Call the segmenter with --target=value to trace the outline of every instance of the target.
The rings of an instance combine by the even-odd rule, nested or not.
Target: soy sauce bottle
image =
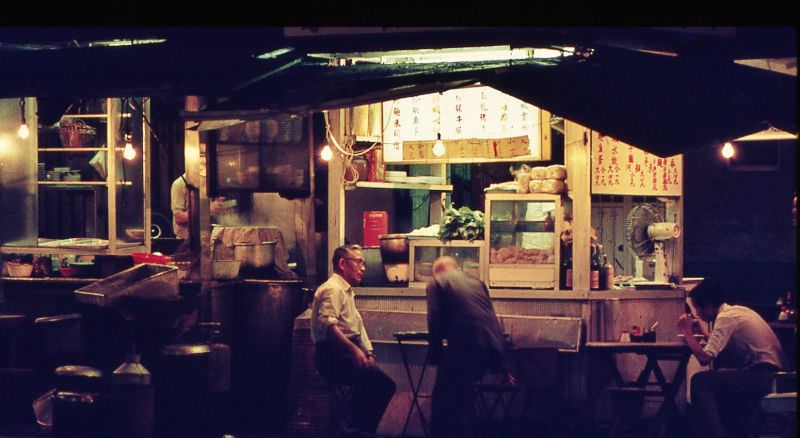
[[[571,247],[563,246],[562,251],[562,256],[560,266],[560,271],[559,276],[560,280],[560,284],[559,288],[562,290],[572,290],[572,254]]]
[[[592,245],[591,250],[590,273],[590,290],[600,290],[600,267],[598,251],[599,252],[597,245]]]

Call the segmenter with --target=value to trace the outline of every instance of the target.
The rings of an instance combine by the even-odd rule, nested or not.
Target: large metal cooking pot
[[[234,259],[240,261],[243,266],[248,266],[254,268],[266,268],[270,267],[274,264],[275,256],[275,247],[278,241],[266,241],[257,244],[250,242],[238,242],[234,243]]]
[[[379,236],[381,253],[381,257],[384,264],[392,264],[409,263],[409,248],[407,236],[404,234],[387,234]]]

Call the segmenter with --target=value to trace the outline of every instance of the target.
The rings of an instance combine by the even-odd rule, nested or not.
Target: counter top
[[[102,279],[96,278],[88,278],[66,277],[2,277],[2,281],[25,283],[37,282],[44,283],[93,283]]]
[[[584,300],[589,301],[608,300],[645,299],[673,299],[685,297],[685,290],[681,288],[670,290],[644,290],[626,289],[579,291],[563,291],[525,289],[503,289],[491,288],[490,292],[491,298],[502,299],[537,299],[560,300]],[[411,287],[355,287],[356,296],[384,296],[413,298],[418,297],[425,297],[425,288]]]

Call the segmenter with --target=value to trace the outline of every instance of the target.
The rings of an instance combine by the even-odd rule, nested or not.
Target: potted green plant
[[[441,241],[446,242],[452,240],[462,240],[473,241],[477,239],[483,239],[484,235],[484,213],[480,211],[476,211],[464,206],[457,209],[452,206],[446,208],[440,225],[438,237]]]

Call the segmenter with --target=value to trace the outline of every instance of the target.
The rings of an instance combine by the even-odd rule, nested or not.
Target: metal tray
[[[108,247],[108,240],[104,239],[90,238],[69,238],[65,239],[57,240],[39,243],[39,246],[48,247],[53,247],[73,249],[103,249]]]
[[[157,264],[140,264],[75,290],[76,302],[96,305],[103,307],[112,305],[121,298],[127,296],[150,300],[174,301],[180,299],[179,292],[178,271],[177,267]]]

